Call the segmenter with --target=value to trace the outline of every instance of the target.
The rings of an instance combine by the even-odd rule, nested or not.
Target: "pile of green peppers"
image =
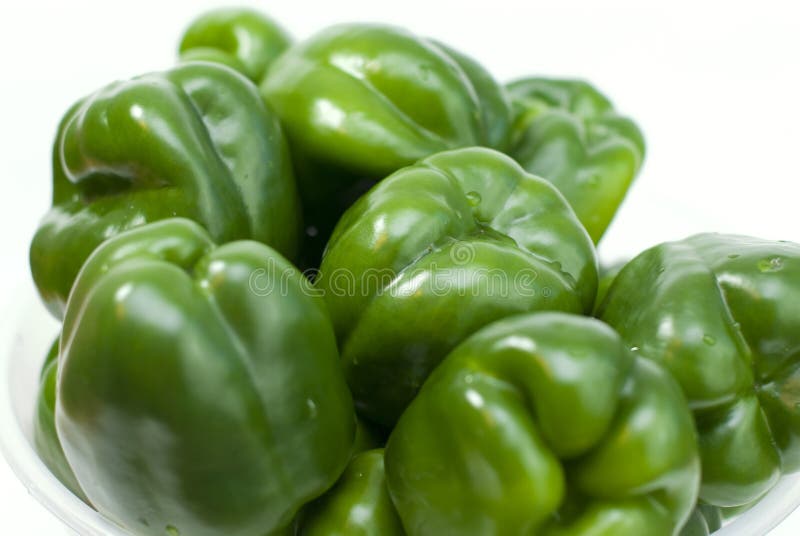
[[[43,367],[34,425],[35,447],[55,477],[87,504],[134,535],[204,536],[333,535],[431,536],[454,535],[640,536],[705,535],[720,527],[724,516],[762,498],[783,475],[800,470],[800,245],[709,233],[652,247],[625,264],[600,273],[596,248],[643,162],[645,146],[640,129],[586,81],[526,77],[503,86],[479,63],[445,44],[392,26],[359,23],[334,26],[298,43],[272,19],[249,9],[223,9],[203,14],[182,34],[178,64],[168,70],[113,83],[77,101],[61,119],[53,148],[53,199],[30,245],[31,272],[44,302],[63,325]]]

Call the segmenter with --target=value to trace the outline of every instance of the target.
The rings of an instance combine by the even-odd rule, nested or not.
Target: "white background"
[[[601,258],[609,260],[631,255],[656,242],[702,231],[721,231],[800,241],[798,218],[798,156],[800,152],[800,16],[789,2],[664,2],[649,7],[642,2],[508,2],[368,1],[309,2],[292,0],[256,3],[281,21],[298,38],[334,22],[385,20],[446,41],[479,59],[501,80],[528,74],[587,77],[607,93],[621,110],[637,119],[645,132],[649,147],[645,168],[601,247]],[[137,1],[133,2],[92,1],[26,2],[5,0],[0,8],[0,264],[0,350],[4,352],[19,309],[20,289],[30,286],[27,264],[27,245],[37,221],[48,205],[51,139],[59,117],[75,99],[112,80],[171,66],[180,31],[199,10],[224,2]],[[27,495],[4,462],[0,461],[0,534],[59,534],[59,524]],[[796,534],[800,528],[799,513],[774,532],[776,536]]]

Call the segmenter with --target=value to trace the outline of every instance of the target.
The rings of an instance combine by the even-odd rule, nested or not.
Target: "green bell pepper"
[[[298,522],[297,536],[404,536],[402,525],[387,490],[384,469],[384,449],[376,449],[360,453],[353,458],[337,484],[327,493],[304,510]]]
[[[663,364],[681,384],[694,412],[703,464],[702,500],[709,504],[728,507],[749,503],[769,490],[782,474],[800,469],[800,281],[800,245],[729,235],[703,234],[678,242],[665,243],[645,251],[623,268],[597,313],[643,356]]]
[[[137,534],[239,535],[262,536],[287,528],[300,508],[330,488],[348,464],[355,434],[353,404],[340,369],[334,333],[322,299],[310,295],[310,284],[291,264],[270,247],[254,241],[238,241],[215,247],[205,229],[187,219],[169,219],[133,229],[106,242],[90,257],[77,280],[67,306],[61,340],[56,408],[56,426],[66,457],[84,491],[99,512]]]
[[[89,502],[81,488],[66,458],[55,428],[55,415],[58,344],[57,338],[48,353],[40,375],[40,383],[34,420],[33,434],[35,449],[40,458],[57,479],[75,495],[85,502]]]
[[[374,182],[401,168],[439,151],[477,145],[505,149],[511,117],[511,109],[503,88],[475,61],[439,43],[391,26],[367,24],[348,24],[331,27],[288,49],[273,65],[262,85],[262,94],[277,112],[290,139],[309,232],[309,264],[314,264],[337,220],[348,206]]]
[[[538,313],[503,319],[479,331],[458,346],[432,374],[391,433],[386,449],[385,460],[388,489],[409,536],[450,534],[490,536],[538,535],[557,536],[671,536],[679,530],[695,505],[700,475],[695,432],[686,400],[670,374],[648,360],[636,358],[612,329],[595,319],[561,313]]]
[[[359,411],[368,420],[390,427],[440,360],[468,335],[489,322],[513,314],[538,310],[560,310],[579,313],[591,312],[596,293],[597,261],[593,243],[565,200],[550,183],[527,173],[509,157],[487,148],[467,148],[436,154],[381,181],[346,212],[330,239],[315,286],[323,294],[334,323],[347,377]]]
[[[552,182],[568,199],[595,242],[599,241],[612,220],[644,158],[645,146],[643,136],[634,122],[617,114],[609,100],[589,84],[582,81],[526,78],[507,85],[515,109],[516,117],[513,128],[510,154],[527,170]]]
[[[722,516],[719,508],[701,503],[696,506],[688,520],[680,532],[680,536],[707,536],[720,529],[722,525]]]
[[[205,12],[193,21],[182,36],[179,47],[179,54],[182,61],[207,61],[224,64],[240,72],[254,82],[259,83],[264,77],[271,64],[291,43],[291,38],[285,30],[273,20],[261,12],[253,9],[225,7]]]
[[[72,284],[83,262],[100,243],[126,229],[173,216],[188,217],[204,225],[218,243],[249,237],[269,244],[291,258],[297,246],[299,223],[298,203],[287,146],[277,119],[264,105],[255,86],[230,68],[206,63],[188,63],[171,70],[112,84],[72,106],[61,122],[53,151],[53,206],[40,225],[31,245],[30,260],[34,280],[47,306],[60,318]]]

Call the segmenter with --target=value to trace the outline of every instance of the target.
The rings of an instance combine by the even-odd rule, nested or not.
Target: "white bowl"
[[[40,367],[58,329],[58,323],[46,312],[31,291],[24,298],[19,320],[20,324],[9,350],[0,356],[0,448],[14,471],[33,496],[78,534],[90,536],[132,536],[132,534],[106,519],[75,496],[52,475],[34,451],[32,438],[33,416],[38,388]],[[715,536],[762,536],[775,527],[800,505],[800,473],[784,478],[754,507],[726,524]]]

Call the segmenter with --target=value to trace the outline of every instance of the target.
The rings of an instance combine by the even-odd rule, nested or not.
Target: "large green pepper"
[[[352,460],[337,484],[326,494],[304,510],[298,521],[296,536],[404,536],[402,525],[387,490],[384,469],[384,449],[376,449],[357,454]]]
[[[172,219],[133,229],[106,242],[87,260],[68,302],[61,340],[55,425],[67,459],[84,491],[98,511],[137,534],[237,535],[262,536],[287,527],[299,509],[333,485],[350,459],[355,430],[354,408],[339,365],[334,334],[323,301],[310,295],[309,282],[286,260],[266,245],[251,241],[238,241],[215,247],[205,230],[190,220]]]
[[[639,255],[619,273],[599,311],[599,316],[614,327],[639,354],[663,364],[681,384],[694,411],[703,463],[702,500],[714,506],[736,506],[752,502],[772,487],[781,474],[800,469],[800,264],[800,245],[768,241],[739,236],[703,234],[678,242],[661,244]]]
[[[119,232],[149,222],[175,216],[188,217],[204,225],[218,243],[248,237],[270,244],[285,255],[293,256],[298,236],[298,201],[286,144],[276,117],[264,105],[255,86],[232,69],[207,63],[189,63],[171,70],[112,84],[74,105],[62,120],[53,149],[53,205],[33,239],[30,255],[33,277],[46,304],[60,318],[73,281],[86,258],[103,241]]]
[[[262,93],[281,118],[291,142],[309,230],[311,249],[321,250],[339,216],[372,183],[401,168],[439,151],[477,145],[502,149],[506,147],[511,110],[503,88],[475,61],[441,44],[394,27],[368,24],[348,24],[332,27],[292,47],[274,63],[262,85]],[[310,254],[312,264],[317,251]]]
[[[510,83],[508,89],[516,111],[510,153],[527,170],[552,182],[568,199],[595,242],[599,241],[615,214],[640,167],[645,153],[644,140],[640,131],[633,121],[617,114],[609,100],[590,85],[584,81],[529,78]]]
[[[386,447],[385,463],[389,491],[409,536],[452,534],[490,536],[539,535],[578,536],[668,536],[676,534],[691,512],[697,496],[700,469],[691,414],[678,385],[667,372],[648,360],[635,358],[615,332],[598,320],[561,313],[540,313],[504,319],[482,329],[459,346],[437,368],[397,424]]]
[[[359,411],[368,419],[390,427],[434,368],[454,346],[475,330],[497,318],[534,310],[560,310],[585,314],[592,310],[597,281],[597,259],[591,240],[564,198],[547,182],[525,172],[510,157],[486,148],[468,148],[440,153],[385,178],[346,212],[333,234],[321,266],[317,287],[324,295],[334,322],[346,372]]]
[[[182,61],[209,61],[226,65],[240,72],[256,83],[261,81],[270,65],[291,43],[291,38],[284,29],[273,20],[259,11],[251,9],[226,7],[208,11],[194,19],[181,38],[179,52]]]
[[[57,374],[58,338],[49,351],[41,371],[40,383],[33,429],[34,443],[37,453],[48,468],[58,480],[74,494],[86,503],[88,501],[64,455],[63,449],[58,438],[55,425],[56,384]]]

